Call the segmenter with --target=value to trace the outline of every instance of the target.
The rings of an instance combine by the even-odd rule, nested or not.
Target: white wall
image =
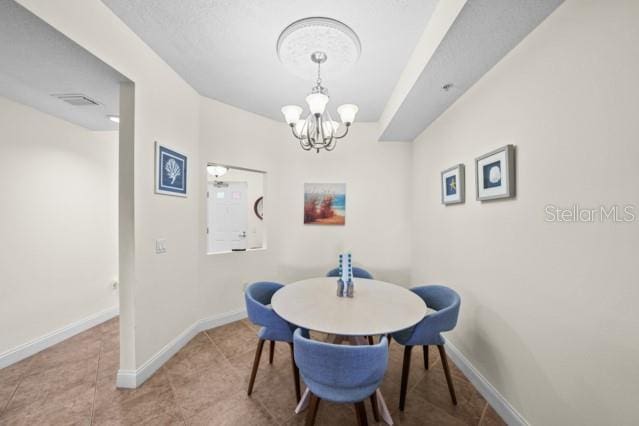
[[[135,83],[134,136],[134,193],[133,219],[134,239],[133,259],[126,275],[121,276],[122,293],[132,295],[133,305],[122,311],[120,319],[121,334],[130,337],[121,342],[120,366],[123,373],[132,374],[162,348],[200,318],[201,311],[192,308],[199,305],[197,298],[198,272],[198,212],[203,179],[195,169],[198,162],[198,145],[199,95],[186,83],[99,0],[66,0],[64,6],[44,0],[17,0],[20,4],[121,73]],[[189,194],[187,198],[155,195],[153,191],[154,141],[159,141],[189,156],[190,167],[187,178]],[[155,241],[158,237],[166,239],[167,254],[155,255]]]
[[[117,132],[93,132],[0,97],[0,120],[2,156],[0,179],[2,183],[0,217],[0,269],[2,273],[0,289],[0,355],[30,341],[102,311],[117,307],[117,292],[111,288],[118,275],[117,239]]]
[[[287,282],[323,274],[336,265],[338,253],[343,250],[352,250],[355,263],[368,269],[377,277],[408,286],[410,247],[409,209],[406,202],[410,193],[410,143],[376,143],[377,125],[368,123],[355,123],[350,136],[339,142],[335,151],[319,153],[303,151],[291,135],[287,125],[202,97],[200,115],[200,172],[204,180],[207,161],[266,171],[265,216],[264,224],[268,238],[268,249],[261,251],[206,255],[206,236],[205,195],[201,195],[200,224],[200,266],[201,298],[204,302],[203,312],[209,315],[233,311],[244,306],[242,291],[245,283],[260,280]],[[347,186],[346,207],[347,213],[346,226],[303,225],[303,186],[304,182],[345,182]]]
[[[68,0],[63,8],[44,0],[18,0],[21,4],[130,79],[135,83],[134,131],[134,217],[130,228],[134,229],[133,258],[121,280],[122,293],[127,295],[128,306],[121,313],[121,334],[127,337],[122,341],[120,366],[122,374],[132,374],[201,317],[220,315],[243,308],[242,290],[245,282],[268,279],[284,282],[325,273],[334,264],[338,252],[345,249],[352,250],[356,262],[368,268],[380,278],[408,284],[410,243],[409,211],[405,202],[409,189],[410,144],[381,144],[376,142],[377,125],[360,123],[353,128],[352,134],[331,154],[304,153],[292,139],[286,125],[200,97],[100,1]],[[267,172],[265,223],[268,240],[268,250],[220,255],[206,255],[206,162],[236,165]],[[341,181],[347,183],[347,225],[343,227],[303,226],[303,183],[309,181]],[[189,155],[189,197],[183,198],[153,194],[153,143],[157,140]],[[167,254],[154,254],[155,238],[166,238]],[[309,252],[313,252],[316,260],[308,261]],[[376,190],[370,191],[370,182],[376,182]]]
[[[634,1],[567,1],[416,140],[413,153],[414,207],[413,283],[443,283],[460,291],[462,299],[461,319],[450,339],[478,369],[532,425],[629,425],[638,422],[639,368],[638,310],[639,272],[636,259],[639,246],[639,224],[561,224],[544,222],[544,205],[551,204],[568,207],[576,203],[586,207],[632,204],[638,207],[639,109],[639,3]],[[475,201],[474,158],[509,142],[517,146],[517,199],[482,203]],[[466,204],[446,207],[440,204],[439,172],[459,162],[466,163]]]

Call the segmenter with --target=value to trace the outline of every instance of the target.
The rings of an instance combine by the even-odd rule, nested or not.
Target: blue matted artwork
[[[446,177],[446,195],[448,196],[455,195],[457,192],[456,174],[451,176]]]
[[[187,172],[188,170],[187,157],[184,155],[166,147],[156,142],[155,148],[156,154],[155,160],[156,164],[155,172],[156,176],[156,185],[155,192],[160,194],[187,197]]]
[[[501,161],[496,161],[491,163],[483,165],[483,184],[484,188],[488,188],[499,187],[501,184]]]
[[[441,202],[445,205],[464,203],[465,197],[465,166],[460,163],[441,172]]]

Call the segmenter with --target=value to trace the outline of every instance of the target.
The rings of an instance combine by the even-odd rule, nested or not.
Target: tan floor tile
[[[165,364],[166,371],[172,375],[187,377],[200,374],[202,370],[228,368],[228,364],[222,352],[216,345],[212,343],[209,337],[203,333],[199,333],[186,345]]]
[[[100,338],[102,345],[102,349],[105,351],[119,350],[119,329],[117,328],[114,330],[106,330],[101,334]]]
[[[246,325],[255,332],[257,333],[261,328],[261,326],[253,323],[247,318],[240,321],[241,322]]]
[[[255,350],[257,335],[255,331],[249,325],[242,321],[232,323],[214,329],[206,330],[206,333],[227,358],[232,358]]]
[[[479,426],[506,426],[506,424],[497,413],[489,404],[487,406]]]
[[[277,376],[282,375],[290,376],[291,380],[291,385],[293,385],[293,380],[292,363],[290,349],[287,342],[277,342],[275,345],[274,359],[273,364],[269,364],[269,344],[267,341],[264,345],[254,387],[257,388],[262,382],[272,380]],[[251,372],[255,356],[255,347],[252,352],[247,352],[229,360],[238,375],[242,378],[244,386],[248,387]],[[257,346],[257,338],[255,338],[255,346]]]
[[[234,425],[259,426],[274,425],[275,421],[259,402],[247,396],[243,390],[234,395],[221,401],[213,407],[205,409],[187,420],[187,424],[192,425],[207,425],[230,426]]]
[[[89,360],[97,360],[101,349],[100,334],[91,329],[73,337],[33,356],[33,360],[29,367],[31,372],[39,372],[63,366],[71,366]]]
[[[109,378],[114,382],[116,378],[119,367],[120,355],[118,348],[108,351],[103,347],[99,358],[98,379]]]
[[[407,399],[405,409],[403,412],[398,411],[394,412],[392,416],[395,424],[408,426],[413,425],[425,426],[429,425],[438,426],[459,426],[466,425],[465,422],[449,414],[437,406],[430,403],[419,395],[413,395]]]
[[[176,399],[186,419],[192,417],[203,411],[224,403],[226,399],[231,397],[241,391],[245,391],[240,378],[229,364],[228,368],[212,369],[204,370],[200,374],[188,377],[170,374],[170,382]]]
[[[294,414],[294,410],[297,404],[293,379],[292,374],[279,374],[273,376],[270,380],[264,381],[254,388],[251,398],[258,400],[278,422],[285,422]],[[300,379],[301,385],[301,392],[303,393],[305,386],[302,379]]]
[[[21,380],[29,370],[29,366],[33,358],[28,358],[15,364],[2,369],[0,369],[0,416],[8,404],[11,398],[14,394]]]
[[[52,399],[63,400],[57,396],[69,389],[74,389],[79,386],[94,386],[95,382],[98,364],[98,357],[82,360],[73,363],[63,363],[54,368],[48,369],[43,369],[39,368],[34,371],[29,371],[22,379],[11,401],[5,411],[15,410],[28,405],[38,404],[43,401]]]
[[[269,343],[265,343],[253,395],[249,398],[246,393],[257,342],[256,333],[259,327],[243,320],[199,334],[138,389],[116,389],[115,380],[119,364],[119,321],[114,319],[88,330],[11,367],[0,370],[0,425],[90,424],[127,425],[177,425],[188,424],[235,425],[304,424],[306,412],[294,416],[295,398],[290,349],[286,343],[276,342],[274,364],[268,364]],[[492,426],[504,424],[472,386],[460,371],[450,362],[459,402],[458,407],[452,405],[436,347],[430,347],[429,370],[424,369],[421,347],[413,348],[406,411],[400,414],[398,410],[399,390],[404,347],[395,342],[390,347],[389,366],[382,385],[384,396],[397,424],[410,425],[438,425],[477,424],[481,417],[482,425]],[[355,425],[356,418],[353,406],[322,401],[316,425]],[[369,424],[374,424],[370,405],[367,401]],[[312,337],[322,339],[322,335],[314,333]]]
[[[94,386],[90,383],[79,383],[67,388],[62,388],[45,395],[40,395],[32,400],[24,401],[19,404],[11,404],[0,417],[0,424],[7,425],[62,424],[89,424],[91,419],[91,410],[94,393]]]
[[[330,426],[337,425],[344,426],[357,425],[357,419],[355,411],[352,404],[339,404],[328,401],[320,401],[320,403],[316,419],[315,426]],[[306,418],[308,411],[305,411],[290,418],[285,424],[287,426],[300,426],[305,424]],[[369,424],[375,424],[370,406],[367,406],[367,416]]]
[[[187,425],[181,415],[162,414],[159,416],[145,419],[135,424],[137,426],[143,425],[154,426],[176,426]]]
[[[138,424],[157,417],[170,418],[182,420],[182,414],[177,404],[166,374],[162,369],[139,388],[135,389],[117,389],[112,379],[104,379],[98,382],[95,400],[93,424]]]
[[[460,378],[456,376],[452,377],[457,398],[458,404],[454,405],[450,396],[445,377],[444,371],[440,363],[430,369],[425,377],[412,389],[407,393],[407,401],[415,396],[419,396],[444,411],[450,415],[455,417],[470,425],[476,425],[478,424],[485,406],[486,402],[481,396],[465,378]]]

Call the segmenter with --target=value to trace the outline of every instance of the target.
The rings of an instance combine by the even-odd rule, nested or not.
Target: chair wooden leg
[[[377,401],[377,394],[375,391],[371,396],[370,398],[374,419],[377,423],[378,422],[380,421],[378,404]]]
[[[424,363],[424,367],[427,371],[429,368],[429,352],[428,354],[429,349],[428,345],[423,345],[423,353]]]
[[[356,412],[358,424],[358,426],[368,426],[367,416],[366,413],[365,406],[363,401],[362,401],[355,403]]]
[[[249,383],[248,392],[249,397],[252,392],[259,364],[261,356],[262,350],[265,340],[259,338],[256,351],[253,365]]]
[[[319,406],[320,400],[317,396],[310,392],[310,398],[308,412],[306,418],[306,426],[313,426],[315,422]]]
[[[410,368],[412,346],[405,346],[404,351],[403,365],[402,372],[401,380],[400,397],[400,404],[399,402],[400,411],[404,411],[407,390],[408,380]]]
[[[370,336],[367,336],[369,345],[374,345],[374,340],[372,335],[368,335]]]
[[[291,352],[291,359],[293,372],[295,389],[296,397],[297,402],[299,402],[301,398],[300,381],[299,370],[295,362],[294,355],[294,347],[292,342],[289,343],[289,344]]]
[[[453,383],[444,346],[445,345],[438,345],[438,347],[443,367],[448,386],[451,397],[454,405],[457,405],[457,401]]]
[[[275,341],[270,341],[269,354],[269,364],[271,364],[273,363],[274,355]]]

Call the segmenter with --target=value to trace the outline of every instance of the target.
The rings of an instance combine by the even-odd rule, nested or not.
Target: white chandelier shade
[[[356,115],[359,109],[357,105],[351,104],[344,104],[337,108],[338,113],[342,122],[345,123],[353,123]]]
[[[314,115],[322,115],[324,112],[327,105],[329,101],[329,97],[322,93],[312,93],[306,97],[306,101],[308,105],[310,112]]]
[[[282,112],[288,125],[293,125],[298,122],[303,110],[302,108],[296,105],[288,105],[281,108],[281,112]]]

